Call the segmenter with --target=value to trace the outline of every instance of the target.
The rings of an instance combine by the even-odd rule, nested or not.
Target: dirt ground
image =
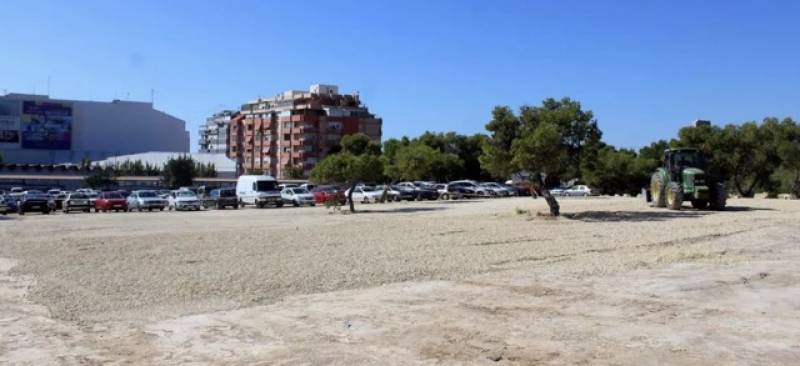
[[[260,365],[377,364],[388,365],[483,364],[490,365],[575,364],[626,365],[794,365],[800,358],[800,202],[779,200],[730,200],[731,209],[723,212],[651,209],[635,198],[562,199],[564,217],[554,220],[534,215],[546,210],[544,200],[512,199],[401,203],[359,206],[365,212],[354,215],[330,214],[322,207],[163,213],[36,215],[0,217],[0,364],[253,364]]]

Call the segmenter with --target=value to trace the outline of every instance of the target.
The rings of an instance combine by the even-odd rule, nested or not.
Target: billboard
[[[45,101],[23,101],[20,117],[21,148],[28,149],[69,150],[71,146],[71,140],[73,116],[72,103]]]
[[[19,117],[0,116],[0,147],[19,147]]]

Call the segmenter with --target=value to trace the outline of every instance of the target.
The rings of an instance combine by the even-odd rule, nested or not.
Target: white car
[[[374,188],[366,186],[357,186],[353,192],[352,197],[353,202],[370,203],[374,203],[379,202],[383,194],[383,190],[375,190]],[[350,197],[350,189],[345,190],[345,197]]]
[[[592,194],[591,190],[588,186],[584,185],[577,185],[568,189],[563,192],[563,195],[568,196],[579,196],[586,197]]]
[[[169,210],[190,210],[199,211],[201,206],[201,202],[198,196],[193,192],[189,190],[178,190],[170,192],[168,198],[167,198]]]
[[[559,187],[551,189],[549,191],[552,196],[563,196],[565,192],[568,188],[566,187]]]
[[[307,189],[296,187],[291,188],[286,188],[281,191],[281,197],[284,202],[293,204],[294,206],[298,206],[305,205],[314,206],[315,204],[314,196]]]

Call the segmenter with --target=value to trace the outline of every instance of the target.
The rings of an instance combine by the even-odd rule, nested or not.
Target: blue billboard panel
[[[69,150],[71,147],[71,138],[73,115],[73,111],[71,103],[65,103],[46,101],[24,101],[22,104],[22,112],[20,116],[21,144],[21,148],[27,149]]]

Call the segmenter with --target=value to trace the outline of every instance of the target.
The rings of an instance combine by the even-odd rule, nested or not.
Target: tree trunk
[[[350,210],[352,213],[356,213],[354,203],[352,198],[353,194],[353,193],[356,187],[356,183],[351,183],[350,188],[348,193],[348,197],[347,199],[349,203]]]
[[[796,198],[800,198],[800,170],[797,170],[795,176],[794,183],[792,188],[792,192],[795,196]]]
[[[551,195],[550,192],[545,183],[545,178],[541,179],[542,186],[541,188],[542,194],[546,201],[549,207],[551,215],[554,217],[558,217],[560,214],[560,207],[554,196]]]

